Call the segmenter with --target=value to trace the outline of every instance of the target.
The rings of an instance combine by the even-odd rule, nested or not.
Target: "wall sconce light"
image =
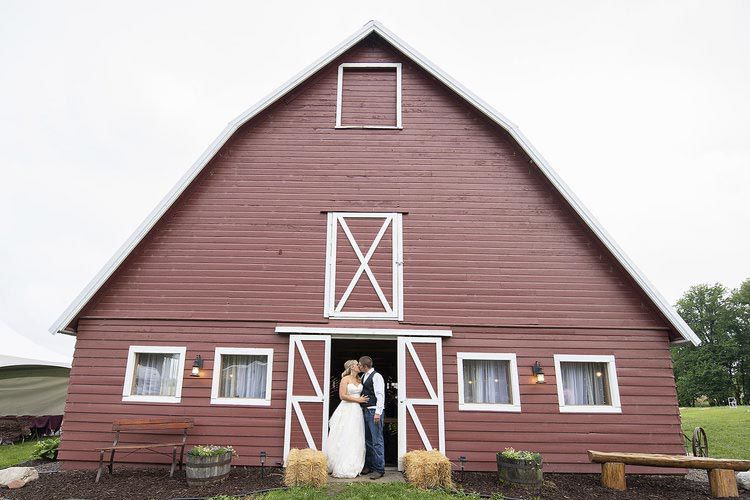
[[[203,360],[200,355],[197,355],[193,363],[192,367],[191,376],[194,377],[199,377],[200,375],[200,371],[203,367]]]
[[[539,384],[544,384],[545,382],[545,377],[542,366],[541,365],[539,361],[536,361],[532,367],[532,372],[536,379],[536,383]]]
[[[464,457],[463,455],[458,457],[458,459],[461,465],[460,464],[461,469],[460,478],[460,482],[463,483],[464,479],[464,466],[467,460],[465,456]]]
[[[261,472],[261,476],[263,479],[264,475],[264,465],[267,458],[267,454],[265,450],[264,450],[262,451],[261,451],[259,456],[260,458]]]

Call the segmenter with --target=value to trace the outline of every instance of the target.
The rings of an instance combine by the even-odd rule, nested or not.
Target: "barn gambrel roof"
[[[529,156],[544,175],[650,299],[671,325],[683,338],[676,342],[691,342],[696,345],[700,344],[699,338],[666,300],[647,279],[534,147],[515,125],[485,102],[453,79],[377,21],[370,21],[359,30],[301,72],[233,120],[227,126],[105,265],[49,329],[51,333],[76,333],[67,329],[84,307],[197,176],[220,149],[241,126],[266,109],[357,43],[373,33],[378,35],[400,52],[508,132]]]

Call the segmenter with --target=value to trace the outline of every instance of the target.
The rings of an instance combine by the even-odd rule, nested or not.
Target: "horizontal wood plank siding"
[[[233,444],[239,465],[257,465],[259,451],[266,450],[270,466],[282,460],[289,337],[273,333],[276,324],[392,328],[452,328],[454,337],[442,340],[447,456],[467,456],[469,470],[494,470],[494,454],[507,446],[541,451],[548,471],[594,472],[585,450],[684,453],[668,344],[669,326],[509,136],[393,50],[368,38],[236,133],[82,312],[69,390],[60,458],[70,467],[95,464],[98,448],[111,443],[111,422],[117,418],[183,415],[196,418],[188,444]],[[327,211],[403,212],[404,322],[327,320],[323,316]],[[337,69],[341,62],[403,62],[403,130],[335,129]],[[622,414],[559,413],[553,354],[614,354],[622,404]],[[517,353],[522,411],[518,413],[458,411],[456,352]],[[274,348],[271,406],[266,407],[209,405],[215,347]],[[180,404],[123,403],[121,394],[130,345],[186,346],[187,352]],[[376,303],[364,276],[349,306],[375,310]],[[342,251],[337,292],[342,294],[358,263]],[[381,285],[390,283],[389,254],[375,256],[372,267]],[[531,367],[538,359],[546,371],[548,384],[538,385],[531,380]],[[189,377],[192,361],[199,353],[205,361],[203,377]],[[125,460],[159,462],[160,456],[136,453]],[[365,229],[361,244],[364,253],[372,237]],[[309,416],[316,437],[323,422]],[[363,90],[379,84],[377,78],[363,83]],[[425,421],[431,440],[437,432]],[[314,353],[315,362],[322,363],[322,353]],[[292,444],[302,444],[297,432]]]
[[[495,452],[509,446],[543,452],[548,471],[597,471],[597,466],[588,463],[586,449],[682,454],[684,450],[666,335],[658,330],[632,331],[623,339],[619,330],[582,330],[457,327],[452,338],[443,339],[443,358],[446,440],[448,457],[467,456],[472,470],[493,470]],[[193,416],[197,422],[188,443],[228,443],[238,448],[238,464],[255,465],[259,450],[267,450],[270,464],[282,460],[288,350],[288,336],[273,334],[274,323],[181,321],[175,322],[136,320],[82,320],[78,338],[65,417],[65,435],[59,456],[71,466],[92,465],[97,458],[95,450],[111,441],[111,425],[114,418],[178,415]],[[553,355],[571,353],[615,355],[622,407],[622,414],[559,413]],[[522,413],[458,411],[457,352],[511,352],[517,354]],[[214,347],[262,347],[274,349],[271,407],[233,407],[209,404]],[[176,404],[123,403],[121,395],[128,345],[179,345],[188,347],[182,401]],[[202,377],[189,377],[189,365],[197,353],[206,360]],[[547,384],[534,384],[530,368],[538,359],[546,371]],[[314,436],[319,439],[320,420],[314,411],[304,410]],[[417,350],[428,373],[435,371],[435,362],[418,343]],[[312,394],[306,372],[298,369],[294,385]],[[416,390],[415,396],[424,396],[419,375],[410,370],[408,375]],[[137,462],[159,462],[159,456],[137,454],[128,459]],[[322,365],[322,354],[311,348],[308,353],[314,365]],[[426,413],[422,422],[431,439],[436,432]],[[294,432],[293,441],[301,446],[302,433]],[[409,443],[416,447],[418,436],[413,432]],[[418,407],[420,418],[427,410]],[[335,377],[340,367],[331,367]]]
[[[531,324],[565,326],[665,327],[665,322],[648,306],[644,296],[571,211],[508,135],[392,50],[376,44],[360,44],[290,96],[249,123],[231,139],[83,312],[87,317],[135,317],[320,322],[323,307],[326,217],[321,211],[408,211],[403,220],[404,268],[404,319],[412,323],[482,325]],[[339,62],[403,62],[403,130],[335,130],[337,71]],[[372,297],[354,296],[354,305]]]

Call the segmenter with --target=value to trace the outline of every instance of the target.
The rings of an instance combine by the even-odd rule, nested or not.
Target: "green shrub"
[[[58,437],[41,440],[35,444],[31,457],[33,459],[55,460],[56,458],[60,442],[60,438]]]
[[[529,461],[540,462],[542,458],[541,454],[537,452],[533,452],[522,450],[516,450],[510,446],[500,453],[501,456],[508,459],[521,460],[525,460]]]
[[[222,455],[228,452],[235,456],[236,454],[232,446],[201,445],[197,445],[192,448],[188,453],[193,456],[210,457]]]

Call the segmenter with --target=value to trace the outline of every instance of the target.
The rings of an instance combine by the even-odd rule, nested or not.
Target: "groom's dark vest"
[[[360,403],[361,407],[366,408],[370,406],[376,406],[377,402],[375,394],[373,381],[374,377],[377,372],[373,371],[367,378],[363,385],[361,396],[365,396],[369,398],[367,403]],[[363,379],[365,375],[363,373],[362,377]]]

